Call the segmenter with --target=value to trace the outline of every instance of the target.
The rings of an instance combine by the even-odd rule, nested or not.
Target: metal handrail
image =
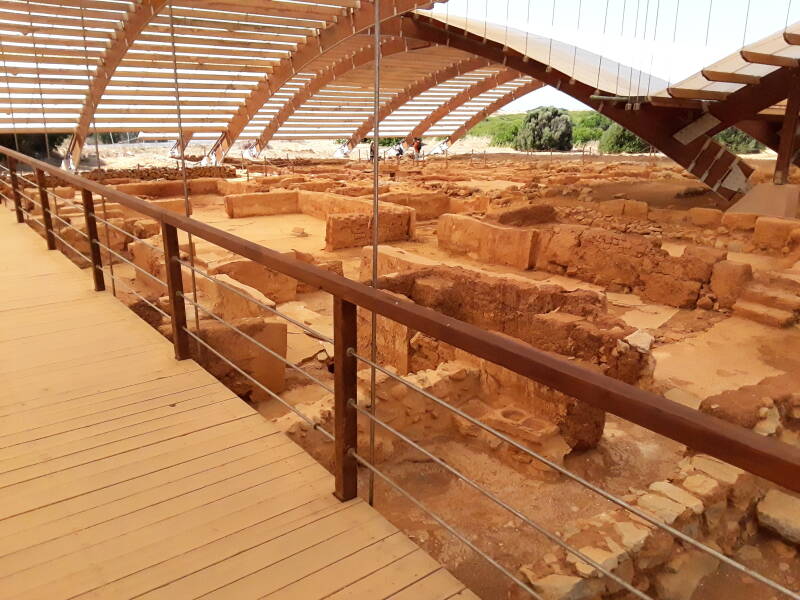
[[[97,194],[172,227],[193,235],[290,277],[319,288],[341,300],[371,311],[524,376],[643,427],[793,490],[800,491],[800,449],[764,436],[578,365],[512,338],[488,331],[411,302],[404,302],[389,294],[288,256],[189,217],[164,209],[146,201],[68,172],[0,145],[0,153],[60,179],[69,185]]]

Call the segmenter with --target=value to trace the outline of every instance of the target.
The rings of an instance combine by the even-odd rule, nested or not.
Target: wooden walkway
[[[302,450],[193,361],[174,361],[171,344],[109,294],[91,291],[91,277],[56,252],[47,252],[42,239],[4,210],[0,214],[0,544],[0,598],[51,600],[74,598],[222,598],[240,600],[249,598],[442,600],[476,598],[465,587],[361,499],[341,504],[332,495],[333,477]]]

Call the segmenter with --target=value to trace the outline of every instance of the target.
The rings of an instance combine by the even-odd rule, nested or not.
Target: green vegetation
[[[646,142],[625,128],[616,123],[612,123],[603,133],[600,139],[598,148],[601,153],[615,154],[616,153],[644,153],[650,151],[650,145]]]
[[[573,122],[573,136],[572,140],[574,145],[581,146],[589,142],[599,140],[605,131],[614,123],[608,118],[598,112],[589,110],[590,111],[571,111],[570,116]]]
[[[732,152],[742,154],[753,154],[761,152],[764,148],[764,145],[742,131],[734,127],[731,127],[714,136],[716,140],[724,145]]]
[[[506,147],[511,147],[524,120],[526,115],[525,113],[504,115],[504,114],[493,116],[486,119],[474,127],[468,134],[469,136],[491,137],[491,146]]]
[[[552,107],[540,107],[527,113],[520,127],[514,140],[513,146],[516,150],[528,151],[559,150],[563,151],[572,149],[572,121],[567,110]]]
[[[46,136],[43,134],[17,134],[16,141],[14,134],[0,134],[0,145],[4,146],[11,149],[16,149],[18,144],[19,151],[24,154],[37,158],[45,157],[47,153],[46,148],[47,144],[45,140],[49,141],[50,151],[55,150],[62,141],[67,138],[69,134],[63,133],[56,133]]]
[[[648,152],[650,148],[649,144],[596,111],[566,111],[549,107],[543,107],[531,112],[546,111],[552,119],[555,114],[561,115],[568,114],[571,121],[571,146],[581,146],[590,142],[599,141],[599,150],[604,153],[639,153]],[[491,137],[491,146],[506,147],[517,147],[517,139],[522,128],[531,113],[498,114],[486,119],[471,130],[467,135],[474,136]],[[741,130],[731,127],[716,135],[715,139],[723,144],[733,152],[741,154],[759,153],[765,146]],[[547,150],[560,150],[566,146],[563,139],[556,140],[550,136],[549,141],[541,139],[543,132],[538,134],[536,149]]]

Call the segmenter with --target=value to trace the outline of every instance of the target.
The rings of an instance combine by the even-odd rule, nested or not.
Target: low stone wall
[[[156,198],[166,198],[179,196],[183,197],[184,193],[184,182],[179,178],[178,180],[164,180],[121,184],[114,186],[118,191],[140,197],[149,199]],[[220,179],[209,177],[203,177],[188,180],[188,190],[190,194],[210,194],[217,193],[217,187]]]
[[[379,201],[410,207],[416,210],[417,219],[424,220],[434,219],[446,213],[450,210],[450,199],[446,194],[439,192],[435,192],[413,189],[415,190],[407,190],[391,191],[380,194]]]
[[[239,218],[253,216],[262,216],[280,214],[290,214],[300,212],[298,202],[298,190],[274,189],[268,192],[254,192],[225,195],[223,201],[228,218]]]
[[[444,214],[439,218],[437,228],[437,238],[439,247],[454,253],[466,254],[472,258],[487,263],[504,265],[526,270],[535,264],[537,246],[540,233],[534,229],[524,229],[492,223],[464,215]]]
[[[354,213],[348,214],[330,214],[326,220],[326,250],[330,251],[344,248],[359,247],[371,244],[373,240],[373,220],[370,215]],[[411,238],[410,225],[408,215],[389,211],[380,213],[379,220],[378,242],[382,243],[408,240]]]
[[[654,597],[666,600],[690,600],[705,577],[715,572],[721,563],[717,559],[677,540],[671,534],[653,526],[620,507],[570,525],[561,536],[564,541],[630,584]],[[683,460],[673,478],[651,484],[648,490],[637,490],[624,498],[641,510],[728,555],[734,554],[756,531],[755,506],[761,495],[754,477],[739,469],[704,455],[697,455]],[[578,558],[555,546],[539,562],[523,567],[522,571],[534,589],[546,600],[592,600],[618,597],[621,587]]]
[[[634,234],[627,234],[579,225],[548,225],[536,227],[519,227],[505,226],[467,216],[447,214],[440,218],[437,234],[440,247],[456,253],[464,253],[476,260],[524,269],[532,268],[572,277],[605,286],[612,291],[639,293],[648,300],[678,307],[693,308],[701,297],[710,294],[709,286],[714,265],[727,257],[727,251],[690,245],[680,257],[674,257],[661,248],[657,240]]]

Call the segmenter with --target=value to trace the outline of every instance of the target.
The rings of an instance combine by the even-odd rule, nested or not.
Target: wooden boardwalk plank
[[[193,361],[175,361],[171,344],[108,293],[93,292],[89,272],[80,270],[58,253],[45,251],[43,239],[0,213],[0,367],[5,393],[0,396],[0,595],[3,599],[136,598],[315,598],[401,598],[403,593],[415,589],[414,600],[444,599],[464,592],[464,587],[370,506],[358,499],[343,504],[333,497],[333,477],[314,459]]]

